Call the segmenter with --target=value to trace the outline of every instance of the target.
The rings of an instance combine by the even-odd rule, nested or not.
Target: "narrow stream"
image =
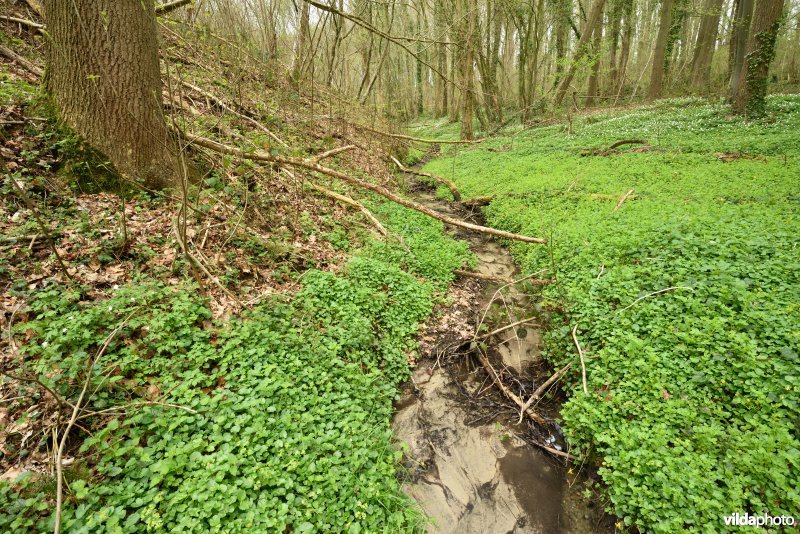
[[[397,442],[406,444],[404,489],[433,521],[428,531],[446,533],[585,533],[609,531],[609,521],[600,507],[582,496],[589,482],[576,465],[571,475],[563,460],[529,443],[531,431],[528,420],[518,424],[518,418],[502,399],[476,359],[462,352],[447,358],[430,358],[419,363],[396,404],[393,427]],[[489,340],[488,356],[497,370],[504,368],[523,384],[537,385],[546,378],[541,376],[545,367],[539,355],[540,339],[538,326],[528,324],[502,333]],[[517,287],[510,287],[493,299],[500,284],[491,282],[481,291],[476,321],[480,320],[488,306],[484,321],[490,331],[535,314],[535,303]],[[519,272],[507,250],[485,235],[457,229],[456,237],[467,241],[480,262],[476,269],[479,273],[505,278],[519,278]],[[567,449],[558,425],[550,429],[538,429],[537,440],[557,449]],[[443,213],[463,217],[451,204],[437,199],[430,192],[416,195],[417,200]]]

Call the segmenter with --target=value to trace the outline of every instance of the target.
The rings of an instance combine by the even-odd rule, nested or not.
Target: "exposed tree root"
[[[274,155],[262,152],[245,152],[241,150],[215,141],[179,130],[177,133],[191,143],[198,145],[219,153],[227,154],[250,160],[268,162],[303,168],[333,177],[373,192],[396,203],[425,214],[447,224],[502,238],[531,243],[543,244],[548,243],[546,239],[520,235],[496,229],[473,224],[439,213],[423,205],[406,199],[379,185],[371,183],[336,170],[324,167],[313,161],[313,157],[308,159],[293,157]]]

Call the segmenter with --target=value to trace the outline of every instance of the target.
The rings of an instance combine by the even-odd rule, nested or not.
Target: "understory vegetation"
[[[568,383],[570,398],[562,413],[573,453],[596,459],[615,513],[625,525],[656,532],[718,530],[723,516],[736,512],[795,515],[800,512],[800,360],[800,179],[800,96],[770,96],[766,118],[751,122],[729,116],[729,108],[695,99],[665,101],[624,112],[591,114],[565,125],[510,130],[476,147],[451,149],[425,169],[455,179],[465,197],[497,195],[486,211],[488,223],[510,231],[550,238],[549,248],[514,243],[512,251],[525,270],[555,269],[559,283],[545,293],[564,312],[553,317],[546,338],[546,357],[557,367],[573,361]],[[588,395],[583,394],[577,350],[570,334],[573,326],[586,357]],[[620,140],[641,141],[610,150],[609,146]],[[416,134],[435,135],[437,130],[429,125]]]

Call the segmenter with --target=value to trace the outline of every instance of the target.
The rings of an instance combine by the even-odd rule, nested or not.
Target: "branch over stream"
[[[179,130],[178,134],[189,142],[222,154],[227,154],[254,161],[267,162],[303,168],[333,177],[364,189],[369,190],[393,202],[422,213],[447,224],[486,234],[508,239],[531,243],[546,244],[546,239],[526,236],[469,223],[435,211],[423,205],[404,198],[382,186],[374,184],[339,171],[322,166],[315,162],[314,158],[303,158],[274,155],[263,152],[246,152],[234,147],[220,143],[216,141]]]

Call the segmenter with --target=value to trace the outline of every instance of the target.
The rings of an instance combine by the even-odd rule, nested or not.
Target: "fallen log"
[[[473,224],[439,213],[428,207],[404,198],[380,185],[374,184],[339,171],[324,167],[314,162],[313,158],[307,159],[294,157],[274,155],[262,152],[245,152],[239,149],[199,136],[194,135],[178,129],[176,133],[185,139],[191,144],[195,144],[219,153],[232,155],[245,159],[268,162],[302,168],[318,172],[338,179],[371,191],[393,202],[422,213],[447,224],[502,238],[531,243],[546,244],[547,239],[531,237]]]
[[[429,173],[419,171],[403,166],[402,163],[393,156],[389,155],[390,159],[393,161],[400,171],[417,176],[428,177],[445,185],[451,192],[455,201],[461,201],[461,194],[454,182],[443,177]]]
[[[462,201],[462,205],[472,208],[476,208],[488,205],[495,199],[495,195],[490,195],[486,196],[481,196],[475,197]]]
[[[611,145],[610,144],[609,150],[613,150],[623,145],[628,144],[647,144],[647,140],[637,139],[626,139],[617,141]]]
[[[0,45],[0,54],[16,62],[22,67],[38,77],[42,77],[44,73],[42,69],[4,45]]]

